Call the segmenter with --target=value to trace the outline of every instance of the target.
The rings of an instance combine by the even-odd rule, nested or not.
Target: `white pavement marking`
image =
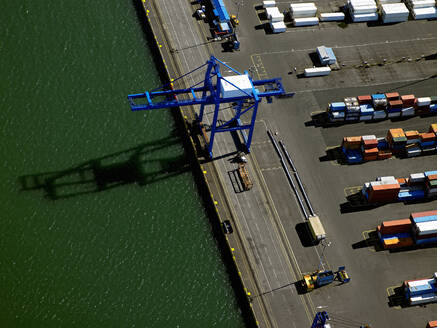
[[[336,45],[331,47],[334,49],[339,49],[359,47],[365,47],[381,45],[388,44],[402,43],[415,42],[422,41],[437,40],[437,37],[429,37],[427,38],[419,38],[403,40],[395,40],[391,41],[385,40],[387,41],[376,42],[363,44],[349,45],[338,46]],[[272,55],[279,54],[283,54],[295,52],[303,52],[314,51],[314,48],[310,48],[306,49],[293,49],[281,51],[266,52],[258,53],[253,54],[252,56]]]

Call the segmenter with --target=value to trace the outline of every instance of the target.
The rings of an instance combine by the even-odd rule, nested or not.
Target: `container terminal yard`
[[[436,238],[434,212],[437,202],[431,191],[437,168],[437,154],[432,152],[418,156],[396,156],[370,157],[353,165],[338,158],[345,137],[369,136],[386,137],[388,132],[413,131],[428,133],[437,116],[421,112],[409,117],[392,117],[384,120],[329,122],[328,105],[351,97],[386,94],[413,95],[417,98],[437,96],[437,21],[425,19],[386,24],[376,21],[353,23],[346,12],[346,22],[322,22],[315,26],[294,26],[288,12],[291,2],[275,2],[284,25],[280,33],[274,33],[261,1],[191,1],[143,0],[143,6],[173,90],[186,89],[166,104],[185,101],[193,106],[180,106],[199,164],[197,168],[205,178],[211,203],[221,224],[249,305],[247,313],[256,327],[333,327],[433,327],[437,318],[436,288],[437,250],[435,243],[422,243],[423,234]],[[273,90],[263,84],[251,142],[245,141],[238,129],[239,125],[251,130],[250,102],[218,102],[217,98],[205,98],[198,89],[190,91],[190,86],[203,86],[206,68],[194,70],[209,61],[220,66],[222,76],[227,77],[247,70],[254,82],[282,78],[280,86]],[[316,50],[320,46],[331,47],[338,61],[327,76],[310,77],[305,69],[320,67]],[[345,2],[320,0],[316,4],[319,12],[344,12]],[[397,189],[375,196],[376,185],[384,184],[376,177],[386,177]],[[431,196],[412,198],[415,178]],[[227,126],[227,132],[211,134],[214,126],[227,121],[239,124]],[[233,89],[220,84],[222,95]],[[202,116],[202,127],[197,127],[196,115]],[[267,96],[279,89],[282,97]],[[430,136],[424,135],[421,142],[428,144]],[[144,92],[139,85],[133,92]],[[233,90],[242,91],[238,85]]]

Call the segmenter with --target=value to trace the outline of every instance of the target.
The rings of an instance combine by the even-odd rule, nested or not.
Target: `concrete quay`
[[[225,236],[254,317],[254,324],[263,327],[309,327],[316,312],[323,308],[331,315],[333,327],[356,327],[367,322],[373,327],[423,327],[437,312],[437,303],[423,307],[402,307],[396,303],[394,291],[404,280],[429,276],[437,270],[437,250],[432,248],[403,252],[377,251],[363,240],[382,220],[408,217],[411,212],[435,209],[437,202],[414,204],[391,204],[364,211],[343,211],[347,194],[362,183],[384,175],[406,176],[410,173],[436,169],[436,156],[381,161],[349,166],[327,159],[327,150],[339,144],[343,136],[369,134],[384,135],[388,129],[397,127],[425,131],[430,123],[437,123],[437,117],[413,118],[408,120],[350,124],[337,127],[319,127],[312,124],[311,113],[323,110],[329,102],[352,96],[380,91],[394,91],[424,96],[437,94],[437,60],[421,58],[434,54],[437,48],[437,21],[412,21],[384,26],[376,24],[350,24],[345,27],[326,22],[316,27],[287,28],[287,32],[278,35],[270,33],[258,1],[246,1],[238,10],[234,1],[225,1],[230,13],[240,12],[238,32],[242,51],[229,53],[221,42],[212,42],[208,23],[192,17],[199,5],[186,0],[143,0],[143,5],[170,80],[180,76],[204,63],[212,54],[241,71],[249,69],[254,78],[282,77],[285,89],[296,92],[295,98],[274,100],[273,104],[261,104],[247,167],[254,186],[250,191],[242,192],[235,174],[238,165],[231,161],[238,149],[238,138],[230,134],[216,135],[213,161],[208,161],[197,151],[198,167],[206,182],[208,195],[221,221],[230,220],[235,232]],[[279,140],[283,140],[292,156],[316,212],[322,220],[328,235],[329,246],[307,246],[303,240],[301,228],[304,218],[275,151],[265,130],[273,130]],[[333,269],[344,264],[353,281],[343,286],[333,284],[306,294],[299,293],[295,285],[304,273],[316,270],[320,265],[322,252],[322,266]],[[313,66],[315,49],[319,44],[333,47],[342,68],[329,76],[306,79],[300,76],[303,68]],[[187,86],[203,80],[204,71],[180,81],[175,87]],[[180,108],[188,127],[193,121],[196,108]],[[316,5],[333,11],[342,4],[323,0]],[[221,119],[232,118],[231,108],[222,108]],[[201,141],[192,130],[190,134],[195,148]],[[210,108],[206,115],[207,124],[212,118]],[[281,11],[286,9],[288,3],[279,3]],[[364,61],[371,65],[364,67]]]

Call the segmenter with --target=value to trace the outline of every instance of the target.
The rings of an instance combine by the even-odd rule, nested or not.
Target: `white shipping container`
[[[378,0],[379,4],[383,4],[394,3],[401,3],[401,0]]]
[[[410,7],[415,9],[420,8],[424,8],[431,7],[435,6],[435,1],[433,0],[411,0],[407,3],[411,6]]]
[[[227,76],[220,80],[220,86],[222,95],[224,98],[237,97],[246,96],[246,93],[250,95],[252,94],[252,87],[253,87],[248,75],[241,75]]]
[[[430,19],[437,18],[437,9],[434,7],[429,7],[425,8],[421,8],[413,9],[412,13],[415,20],[423,19]]]
[[[272,29],[273,33],[281,33],[286,31],[286,26],[284,22],[282,21],[278,22],[270,22],[270,25]]]
[[[385,111],[381,110],[379,111],[375,111],[373,117],[375,119],[382,119],[386,118],[386,114],[387,115]]]
[[[292,18],[297,18],[312,17],[316,16],[317,10],[318,9],[314,6],[300,6],[302,7],[298,7],[290,8],[290,13]]]
[[[279,10],[277,7],[266,8],[267,18],[272,22],[276,22],[283,21],[284,17],[284,16]]]
[[[378,15],[377,13],[372,13],[374,14],[356,14],[358,15],[353,14],[351,15],[352,17],[353,22],[364,22],[373,21],[377,21],[379,16]]]
[[[422,295],[415,296],[410,298],[410,304],[413,305],[423,304],[437,301],[437,294],[435,293],[431,293]]]
[[[334,13],[322,13],[319,15],[320,21],[342,21],[346,18],[345,17],[344,13],[340,12],[336,12]]]
[[[263,3],[263,8],[276,7],[276,5],[275,0],[264,0]]]
[[[420,97],[422,98],[417,98],[417,105],[420,106],[426,106],[431,104],[431,98],[429,97]]]
[[[415,111],[413,107],[409,107],[407,108],[403,108],[402,111],[402,116],[406,117],[409,116],[413,116],[415,115]]]
[[[423,236],[421,235],[426,235],[433,234],[437,233],[437,219],[436,221],[420,222],[415,224],[416,230],[418,235]]]
[[[383,13],[388,14],[402,14],[409,13],[409,12],[405,4],[403,3],[392,3],[388,4],[385,4],[381,5],[381,10],[382,8]]]
[[[353,6],[359,6],[372,5],[377,3],[373,0],[349,0],[348,3],[349,4]]]
[[[305,77],[309,77],[322,76],[329,75],[331,71],[330,67],[326,66],[327,67],[308,68],[305,68],[304,73]]]
[[[356,14],[365,14],[374,13],[377,11],[377,7],[375,3],[374,5],[356,6],[352,6],[350,7],[351,13]]]
[[[313,2],[308,2],[304,3],[290,3],[290,10],[293,10],[293,8],[306,7],[312,7],[316,8],[316,4]]]
[[[407,287],[413,291],[415,291],[415,288],[418,287],[422,286],[426,286],[434,282],[434,279],[432,278],[428,278],[426,279],[422,279],[410,281],[407,282]]]
[[[318,18],[316,17],[309,17],[305,18],[297,18],[293,19],[293,25],[296,26],[305,26],[318,25],[319,23]]]
[[[392,113],[388,113],[388,117],[390,118],[395,117],[399,117],[401,116],[401,112],[390,112]]]
[[[416,183],[425,181],[425,174],[423,173],[411,173],[409,179],[410,177],[410,182]]]
[[[373,140],[378,138],[374,135],[364,135],[360,138],[362,138],[362,140]]]

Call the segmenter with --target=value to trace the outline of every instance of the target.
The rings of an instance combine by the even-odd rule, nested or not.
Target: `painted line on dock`
[[[425,38],[419,38],[400,40],[395,40],[389,41],[389,40],[377,42],[373,42],[361,44],[349,45],[337,46],[339,45],[331,46],[334,49],[341,49],[361,47],[368,47],[375,46],[392,44],[413,42],[424,41],[437,40],[437,37],[427,37]],[[264,52],[260,53],[256,53],[253,55],[265,56],[263,55],[268,55],[287,54],[295,52],[314,52],[314,48],[308,48],[304,49],[294,49],[279,51]]]

